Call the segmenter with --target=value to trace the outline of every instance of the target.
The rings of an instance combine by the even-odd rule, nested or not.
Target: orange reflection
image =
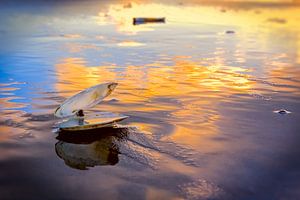
[[[300,7],[290,7],[288,11],[280,9],[275,9],[264,7],[262,12],[257,10],[261,10],[259,6],[269,2],[276,3],[276,1],[258,1],[260,2],[251,1],[252,5],[257,5],[256,9],[247,9],[247,3],[240,1],[229,1],[233,3],[228,3],[228,1],[213,1],[211,6],[202,6],[208,2],[187,1],[186,4],[170,4],[150,3],[146,1],[142,1],[143,3],[139,1],[130,3],[130,6],[125,6],[121,3],[116,3],[109,6],[105,11],[99,12],[98,16],[95,19],[98,24],[102,24],[115,23],[119,32],[130,34],[135,34],[139,32],[155,30],[153,29],[160,24],[152,25],[132,26],[132,19],[135,17],[166,17],[167,23],[198,24],[213,24],[229,26],[235,26],[240,28],[253,29],[253,26],[265,26],[270,27],[279,26],[283,26],[288,29],[293,30],[299,30],[298,19],[300,11]],[[243,9],[243,12],[236,13],[238,9]],[[277,2],[286,3],[283,1],[277,1]]]
[[[25,132],[27,131],[22,127],[22,126],[25,120],[23,116],[25,112],[15,109],[23,108],[27,106],[27,104],[18,102],[12,102],[12,100],[19,99],[21,99],[17,97],[14,96],[10,97],[6,97],[0,98],[0,106],[1,116],[0,123],[3,123],[0,127],[0,142],[9,140],[13,137],[19,136]],[[2,156],[0,153],[0,157]]]
[[[125,41],[118,43],[118,46],[123,47],[135,47],[144,46],[145,44],[133,41]]]
[[[284,65],[276,63],[274,64],[276,64],[273,70],[270,71],[269,76],[270,82],[270,86],[273,86],[277,88],[277,93],[284,95],[284,93],[288,93],[293,94],[296,96],[300,96],[300,82],[297,80],[300,80],[300,69],[295,67],[291,65]]]
[[[67,95],[71,95],[68,92],[78,91],[97,84],[102,81],[114,81],[116,75],[108,70],[106,66],[98,67],[86,67],[85,62],[82,58],[66,58],[60,63],[56,65],[57,75],[58,80],[56,84],[57,90],[63,92],[67,92]],[[101,76],[102,80],[99,80]],[[106,80],[102,79],[107,78]]]
[[[65,45],[65,49],[66,48],[68,52],[73,53],[77,53],[83,51],[87,49],[92,49],[97,50],[101,49],[95,45],[90,44],[86,44],[72,43],[68,43]]]
[[[228,27],[232,27],[236,31],[234,37],[238,37],[239,43],[233,47],[233,57],[240,63],[246,63],[247,51],[253,43],[259,41],[261,49],[257,50],[259,57],[261,52],[270,52],[270,49],[282,48],[281,43],[287,43],[285,38],[290,38],[289,43],[284,46],[283,50],[293,50],[295,60],[299,60],[299,31],[298,20],[300,11],[300,7],[290,7],[286,9],[262,8],[258,7],[259,11],[251,9],[245,9],[241,10],[237,7],[231,7],[221,3],[217,7],[203,6],[199,4],[193,5],[191,0],[191,4],[182,6],[175,4],[141,3],[137,2],[124,5],[120,3],[110,5],[106,11],[100,12],[95,19],[98,24],[115,23],[118,31],[127,34],[136,34],[142,31],[154,30],[155,27],[164,25],[148,25],[132,26],[132,17],[166,17],[166,22],[172,26],[178,24],[182,26],[202,27],[206,24],[221,25],[225,30],[217,35],[216,48],[213,57],[208,59],[204,67],[202,62],[191,61],[190,57],[180,55],[166,58],[173,61],[173,65],[168,67],[162,59],[142,66],[129,65],[118,71],[114,71],[115,66],[86,66],[85,60],[81,58],[66,58],[56,65],[58,77],[56,88],[59,92],[66,93],[68,97],[75,92],[102,82],[117,80],[120,84],[111,98],[117,97],[120,102],[113,105],[101,104],[98,108],[115,112],[137,112],[145,117],[154,118],[161,117],[156,121],[163,121],[174,126],[171,135],[172,139],[195,145],[204,143],[195,139],[197,134],[203,134],[210,135],[219,133],[216,123],[220,118],[217,108],[219,103],[234,94],[252,94],[259,83],[247,73],[251,71],[251,66],[243,67],[226,65],[228,58],[226,46],[224,45],[228,38],[225,32]],[[139,122],[145,130],[152,131],[160,128],[164,129],[162,124],[148,124]],[[143,45],[132,40],[128,40],[117,44],[122,47],[130,47]],[[290,70],[285,67],[281,71],[282,63],[277,63],[280,67],[273,71],[271,76],[279,76],[280,73],[285,74],[284,70]],[[268,58],[262,57],[262,64],[268,64]],[[262,66],[262,77],[266,75]],[[163,113],[158,116],[154,115],[156,112]],[[195,39],[199,39],[199,35],[195,35]],[[249,35],[253,41],[249,43]],[[292,40],[290,35],[295,35]],[[220,11],[220,7],[226,10]]]
[[[6,109],[10,109],[23,108],[27,106],[26,104],[18,102],[19,103],[13,102],[10,100],[20,99],[21,99],[21,98],[13,96],[11,97],[6,97],[0,98],[0,103],[1,107],[0,108]]]
[[[99,83],[118,80],[119,85],[117,89],[113,94],[111,98],[117,97],[121,102],[112,106],[108,104],[100,104],[98,109],[116,112],[139,112],[144,113],[151,118],[151,113],[160,112],[167,112],[165,118],[159,119],[171,124],[176,124],[172,138],[182,140],[190,140],[195,132],[191,130],[192,126],[196,129],[200,127],[206,131],[201,134],[216,134],[218,131],[214,124],[219,118],[219,114],[214,110],[225,92],[228,95],[236,93],[243,93],[247,94],[255,83],[250,80],[248,75],[243,74],[246,70],[240,67],[220,66],[214,66],[208,67],[202,66],[195,62],[183,60],[179,57],[174,57],[174,66],[167,66],[158,62],[147,65],[150,66],[160,65],[156,68],[137,66],[128,66],[121,72],[113,71],[111,67],[107,66],[98,66],[91,67],[85,66],[85,61],[80,58],[66,58],[60,63],[56,65],[58,80],[55,87],[59,92],[63,93],[67,92],[66,97],[72,95],[78,91]],[[163,129],[163,127],[156,127],[148,124],[144,124],[145,130],[152,131],[155,129]],[[210,107],[210,112],[206,111]],[[222,93],[217,92],[222,90]]]

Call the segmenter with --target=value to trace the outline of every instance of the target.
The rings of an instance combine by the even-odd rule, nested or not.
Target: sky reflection
[[[300,28],[298,24],[300,9],[298,1],[265,1],[261,2],[229,1],[190,1],[156,1],[35,1],[31,4],[20,3],[16,6],[17,1],[5,1],[1,8],[0,49],[0,170],[4,172],[0,178],[0,195],[15,194],[14,198],[34,196],[34,190],[24,180],[30,180],[35,187],[48,183],[49,189],[40,189],[38,194],[49,195],[58,199],[67,197],[84,198],[100,197],[151,199],[276,199],[287,194],[298,197],[299,176],[298,145],[300,84],[299,80],[300,48]],[[120,83],[114,93],[90,111],[107,111],[131,116],[123,122],[132,128],[129,135],[120,141],[113,137],[95,138],[87,143],[62,139],[53,133],[58,120],[53,117],[54,109],[68,97],[86,88],[99,83],[113,81]],[[133,25],[132,17],[166,17],[166,23]],[[282,108],[290,110],[292,114],[282,115],[272,112]],[[81,171],[77,168],[90,170]]]

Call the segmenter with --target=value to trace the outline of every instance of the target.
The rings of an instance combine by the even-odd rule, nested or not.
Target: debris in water
[[[232,30],[228,30],[227,29],[226,34],[234,34],[236,32]]]
[[[273,111],[274,113],[283,114],[281,115],[285,114],[289,114],[292,112],[284,109],[280,109],[280,110]]]
[[[287,20],[283,18],[270,18],[266,21],[280,24],[284,24],[287,23]]]
[[[163,18],[133,18],[133,25],[136,25],[148,23],[165,23],[165,17],[161,17]]]
[[[124,5],[123,8],[132,8],[132,5],[129,1],[129,3]]]

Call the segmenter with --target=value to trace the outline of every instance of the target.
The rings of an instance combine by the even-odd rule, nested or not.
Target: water
[[[300,97],[300,35],[299,18],[300,8],[297,3],[206,3],[196,3],[192,1],[185,3],[162,3],[96,2],[34,2],[23,4],[6,0],[1,8],[0,87],[0,193],[1,199],[298,199],[300,183],[299,141]],[[113,112],[129,116],[117,130],[104,129],[90,135],[80,136],[58,134],[55,127],[60,120],[53,116],[54,109],[68,97],[90,86],[107,81],[115,81],[120,83],[113,94],[92,110]],[[166,24],[132,25],[132,17],[166,17]],[[292,113],[282,114],[274,112],[283,109]]]

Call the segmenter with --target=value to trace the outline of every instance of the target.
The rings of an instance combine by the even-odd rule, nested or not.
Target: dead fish
[[[100,102],[106,97],[111,94],[118,84],[113,82],[108,82],[110,83],[105,83],[96,85],[86,89],[71,97],[66,100],[55,110],[54,115],[61,118],[64,117],[75,116],[78,111],[93,107],[94,106]]]

